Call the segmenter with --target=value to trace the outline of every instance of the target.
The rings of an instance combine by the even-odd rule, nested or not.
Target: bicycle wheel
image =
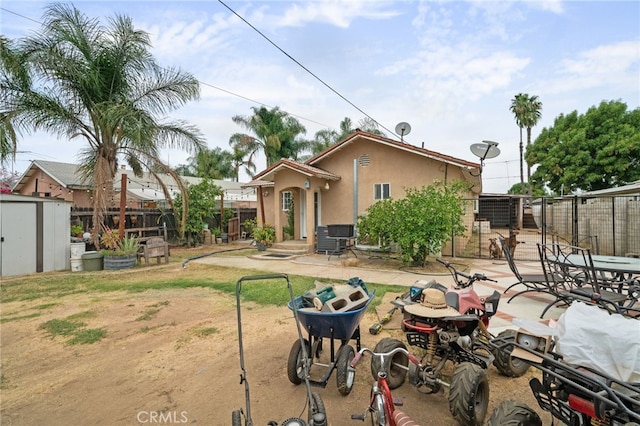
[[[371,422],[372,426],[386,426],[389,424],[385,410],[385,400],[382,394],[375,394],[373,401],[371,415]]]

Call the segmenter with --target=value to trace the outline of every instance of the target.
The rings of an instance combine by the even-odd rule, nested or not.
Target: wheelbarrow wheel
[[[399,387],[404,383],[408,369],[409,360],[407,355],[403,353],[395,353],[393,357],[385,359],[385,370],[387,373],[387,381],[390,389],[395,389]],[[399,340],[391,338],[384,338],[375,345],[374,353],[384,353],[389,352],[399,347],[406,349],[406,346]],[[372,357],[371,364],[371,372],[374,380],[377,380],[380,367],[380,361],[378,357]]]
[[[303,355],[302,344],[300,338],[293,343],[289,356],[287,368],[287,374],[291,383],[297,385],[301,384],[304,378],[304,370],[305,368]],[[308,339],[303,339],[306,347],[307,357],[311,357],[311,348]]]
[[[345,396],[349,394],[353,388],[355,375],[354,372],[349,372],[349,365],[355,356],[355,350],[349,345],[343,345],[339,350],[337,356],[336,362],[337,376],[336,374],[338,392]]]

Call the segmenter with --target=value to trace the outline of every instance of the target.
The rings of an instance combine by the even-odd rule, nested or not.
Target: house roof
[[[79,171],[79,166],[75,164],[36,160],[32,162],[20,178],[12,190],[16,193],[20,191],[30,177],[42,171],[61,186],[70,189],[91,189],[93,185],[82,182]],[[158,201],[166,199],[160,185],[150,173],[145,173],[140,177],[135,176],[131,170],[118,169],[114,181],[114,191],[121,191],[121,174],[127,174],[127,193],[137,199]],[[256,201],[255,191],[245,189],[241,183],[214,179],[213,183],[221,187],[224,192],[225,200],[237,200]],[[159,175],[163,182],[172,194],[179,193],[179,186],[170,175]],[[181,176],[182,180],[189,184],[196,184],[202,181],[202,178]]]
[[[37,174],[40,170],[44,172],[57,182],[62,187],[70,189],[90,189],[92,184],[83,181],[79,172],[79,166],[75,164],[38,160],[34,160],[22,175],[12,189],[15,192],[19,192],[25,184],[28,179]]]
[[[639,180],[623,186],[622,186],[593,191],[582,193],[578,195],[582,196],[586,196],[609,195],[623,195],[640,194],[640,180]]]
[[[285,169],[293,170],[309,177],[317,177],[322,179],[336,181],[341,179],[340,176],[316,167],[314,167],[306,163],[302,163],[287,159],[281,159],[281,160],[254,176],[254,180],[250,184],[254,183],[257,181],[264,182],[271,178],[278,171]],[[265,186],[263,185],[259,185],[253,184],[253,186]]]
[[[272,186],[273,175],[277,172],[284,169],[293,170],[310,177],[317,177],[322,179],[336,181],[341,179],[341,177],[332,173],[315,166],[318,162],[339,152],[339,151],[355,141],[365,139],[411,153],[447,163],[469,170],[479,168],[480,164],[460,159],[422,148],[417,147],[391,139],[359,130],[356,131],[341,141],[333,145],[302,163],[287,159],[283,159],[254,176],[251,182],[244,184],[244,187],[255,187]]]
[[[461,167],[469,169],[479,168],[481,164],[464,160],[458,158],[415,146],[402,142],[381,136],[359,130],[356,131],[338,143],[331,146],[322,152],[307,160],[304,164],[313,165],[326,158],[335,154],[347,146],[362,138],[411,153],[440,161]]]

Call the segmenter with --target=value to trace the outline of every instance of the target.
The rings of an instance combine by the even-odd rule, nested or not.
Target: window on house
[[[390,184],[388,183],[383,183],[379,184],[374,184],[374,199],[377,200],[387,199],[390,198]]]
[[[282,193],[282,210],[285,211],[289,211],[291,206],[292,200],[292,192],[290,191],[286,191]]]

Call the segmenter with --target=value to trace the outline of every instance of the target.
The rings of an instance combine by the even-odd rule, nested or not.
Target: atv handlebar
[[[456,284],[456,287],[462,288],[466,288],[472,285],[476,281],[484,281],[497,282],[496,280],[490,279],[485,275],[481,273],[474,273],[472,276],[456,269],[451,263],[444,260],[440,258],[436,258],[436,262],[437,261],[445,266],[450,272]],[[463,277],[467,280],[465,281],[459,278],[460,277]]]

